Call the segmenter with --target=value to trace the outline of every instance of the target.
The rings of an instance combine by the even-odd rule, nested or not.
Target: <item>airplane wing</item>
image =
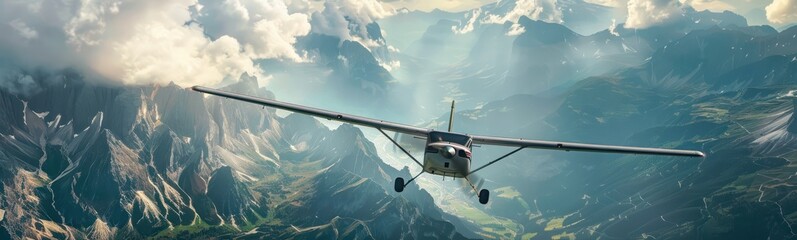
[[[366,126],[407,134],[418,136],[426,136],[430,129],[423,128],[374,119],[351,115],[310,107],[289,103],[246,95],[229,92],[216,89],[199,86],[195,86],[191,88],[195,91],[224,97],[285,110],[309,115],[317,117],[359,125]]]
[[[681,150],[672,149],[650,148],[607,145],[603,145],[565,142],[533,140],[511,138],[484,136],[471,136],[474,144],[509,146],[552,150],[575,151],[598,152],[633,154],[661,155],[674,156],[699,157],[705,157],[705,154],[699,151]]]

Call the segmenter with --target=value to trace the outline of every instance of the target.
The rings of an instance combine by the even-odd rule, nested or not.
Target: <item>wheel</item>
[[[402,192],[404,189],[405,183],[403,178],[399,177],[395,179],[394,190],[397,192]]]
[[[489,190],[485,189],[482,189],[479,193],[478,198],[479,196],[479,202],[482,204],[487,204],[489,200]]]

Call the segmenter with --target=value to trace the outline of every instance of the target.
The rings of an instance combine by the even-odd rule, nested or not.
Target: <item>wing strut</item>
[[[448,132],[451,132],[452,130],[453,124],[454,110],[455,100],[452,100],[450,115],[448,128]]]
[[[408,185],[418,177],[425,172],[423,171],[420,172],[420,173],[416,175],[405,183],[404,184],[405,188]]]
[[[384,136],[390,140],[393,144],[399,148],[408,156],[422,168],[423,168],[423,164],[422,164],[412,155],[398,143],[387,134],[380,128],[377,128]]]
[[[466,175],[466,177],[484,168],[501,160],[523,149],[527,147],[524,146],[522,146],[518,148],[496,159],[478,168],[473,170]]]
[[[470,179],[466,176],[464,178],[465,180],[469,185],[473,191],[473,192],[477,194],[476,195],[478,198],[479,192],[477,188],[480,188],[481,186],[478,187],[473,184]]]

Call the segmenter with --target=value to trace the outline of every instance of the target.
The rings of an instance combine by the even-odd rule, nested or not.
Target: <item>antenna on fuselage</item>
[[[452,130],[453,120],[455,104],[455,100],[452,100],[451,109],[450,115],[448,128],[448,132],[451,132]]]

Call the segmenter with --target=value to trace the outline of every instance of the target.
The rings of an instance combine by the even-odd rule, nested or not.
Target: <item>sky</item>
[[[760,25],[767,24],[776,26],[794,24],[797,20],[797,0],[678,0],[680,4],[687,5],[692,7],[699,11],[706,10],[714,11],[718,12],[727,10],[732,11],[747,18],[751,25]],[[436,8],[453,12],[457,12],[469,10],[490,3],[495,2],[495,0],[463,0],[459,1],[451,0],[383,0],[384,3],[396,8],[407,8],[413,10],[430,11]],[[615,8],[621,13],[626,13],[629,2],[635,6],[640,6],[644,8],[654,8],[654,5],[663,5],[669,2],[675,2],[670,0],[646,0],[642,1],[632,0],[584,0],[587,2]],[[770,15],[770,19],[767,19],[767,7],[771,5]],[[542,0],[535,0],[534,2],[539,2]]]
[[[0,0],[0,57],[0,87],[23,90],[32,89],[30,72],[36,70],[51,70],[74,69],[91,79],[100,79],[122,84],[166,84],[172,82],[185,87],[200,84],[212,86],[231,80],[235,82],[244,72],[265,81],[271,76],[257,65],[259,60],[270,59],[300,63],[313,62],[312,56],[295,46],[298,39],[311,33],[331,35],[341,39],[361,42],[366,48],[386,44],[370,41],[363,35],[367,31],[350,31],[351,25],[363,28],[369,23],[395,15],[400,8],[428,11],[437,8],[453,12],[464,11],[463,17],[489,23],[516,22],[520,16],[561,23],[561,9],[557,7],[558,1],[575,1],[571,0],[518,0],[515,8],[504,14],[485,13],[479,16],[470,10],[495,1],[483,0],[326,0],[170,0]],[[626,27],[643,28],[664,22],[680,14],[682,6],[691,6],[699,10],[708,9],[714,11],[731,10],[747,17],[751,24],[771,24],[777,28],[797,22],[797,0],[586,0],[598,4],[614,8],[618,11],[617,22],[626,22]],[[511,35],[521,34],[523,29],[515,29]],[[466,29],[451,29],[464,33]]]
[[[430,11],[436,8],[447,11],[454,12],[466,11],[475,8],[494,2],[496,0],[457,0],[459,1],[451,0],[384,0],[382,1],[396,8],[406,8],[412,10]]]

